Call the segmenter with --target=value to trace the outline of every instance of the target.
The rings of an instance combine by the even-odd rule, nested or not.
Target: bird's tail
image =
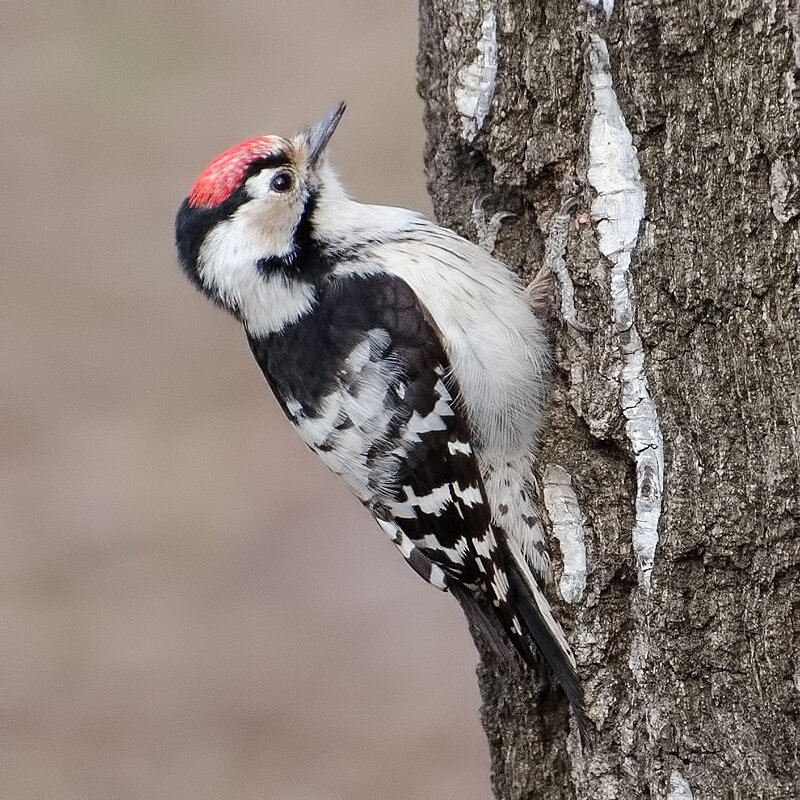
[[[573,653],[561,627],[553,615],[551,608],[516,543],[496,526],[494,530],[497,548],[492,560],[501,566],[507,578],[507,585],[498,580],[497,573],[488,583],[487,590],[497,619],[515,648],[529,666],[537,662],[536,649],[543,656],[569,700],[582,735],[586,740],[587,728],[584,697]],[[502,655],[506,655],[490,635],[489,640]]]

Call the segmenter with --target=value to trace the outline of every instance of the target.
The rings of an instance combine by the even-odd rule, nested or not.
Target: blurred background
[[[173,251],[173,215],[198,174],[216,153],[261,133],[293,134],[343,98],[350,106],[331,148],[341,174],[357,199],[429,210],[422,169],[422,105],[415,93],[416,1],[212,2],[4,3],[5,98],[5,370],[3,591],[5,604],[3,797],[119,797],[476,798],[488,796],[488,753],[479,722],[474,650],[457,603],[423,584],[350,494],[305,448],[279,412],[235,322],[200,297],[180,275]]]

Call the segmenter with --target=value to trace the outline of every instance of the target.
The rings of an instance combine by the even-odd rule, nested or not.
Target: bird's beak
[[[325,116],[322,120],[312,127],[308,129],[305,133],[309,148],[309,165],[313,169],[324,151],[329,141],[337,127],[346,107],[345,103],[341,102]]]

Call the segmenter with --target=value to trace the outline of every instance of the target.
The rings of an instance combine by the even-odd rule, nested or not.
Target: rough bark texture
[[[568,325],[558,310],[553,325],[557,367],[540,471],[557,464],[569,474],[585,522],[587,588],[578,602],[565,603],[558,590],[564,562],[555,536],[551,544],[557,581],[548,591],[574,644],[595,732],[592,750],[581,749],[562,697],[546,683],[522,682],[506,673],[478,637],[483,718],[491,749],[494,789],[500,798],[791,798],[798,793],[798,533],[800,513],[800,369],[800,163],[800,28],[797,0],[727,3],[627,0],[610,13],[559,0],[421,0],[420,91],[426,103],[426,167],[438,219],[472,239],[484,231],[472,204],[479,199],[487,219],[499,210],[511,212],[497,236],[495,254],[529,278],[543,262],[548,229],[566,197],[578,195],[566,229],[566,268],[574,284],[577,315],[591,330]],[[607,45],[615,94],[637,151],[647,207],[631,257],[632,326],[614,315],[611,258],[601,252],[598,234],[604,218],[590,175],[590,130],[596,110],[592,79],[603,42]],[[658,484],[641,480],[624,413],[624,364],[638,330],[644,356],[644,372],[665,445],[663,498],[653,570],[642,570],[632,547],[637,500],[658,501]]]

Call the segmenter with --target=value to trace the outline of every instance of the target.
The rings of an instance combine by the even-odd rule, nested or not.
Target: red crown
[[[248,168],[254,161],[280,152],[280,138],[266,136],[248,140],[226,151],[214,159],[198,178],[189,195],[189,204],[193,207],[203,206],[214,207],[225,201],[241,183]]]

